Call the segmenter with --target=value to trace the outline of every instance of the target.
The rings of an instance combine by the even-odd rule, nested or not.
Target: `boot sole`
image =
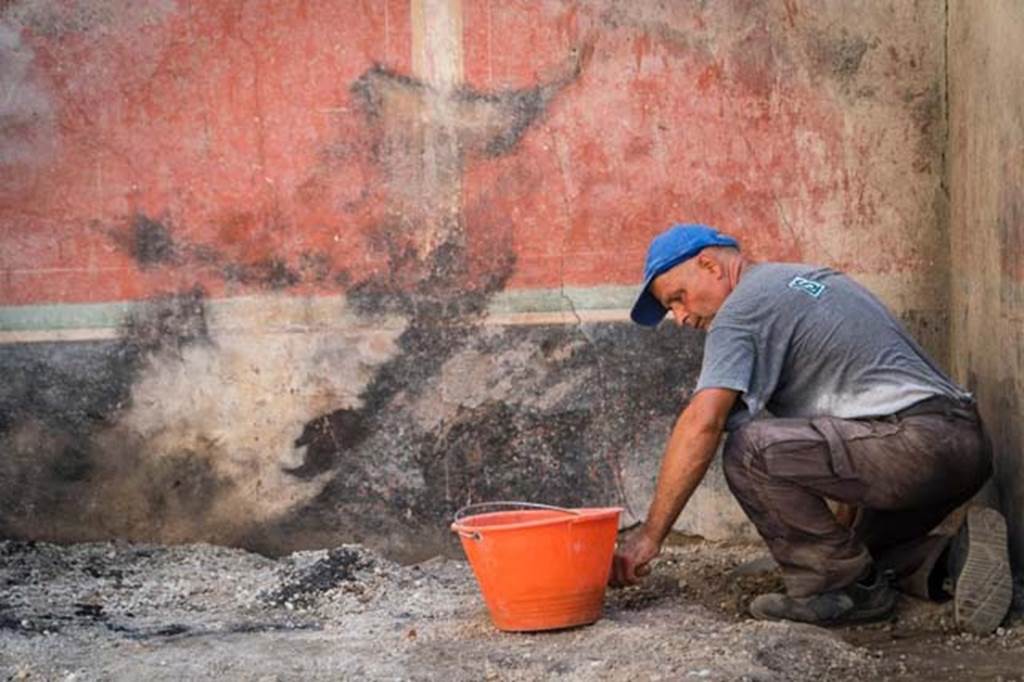
[[[996,509],[980,508],[970,508],[967,514],[968,545],[966,562],[956,584],[954,601],[955,609],[955,621],[959,628],[974,634],[989,634],[997,628],[1006,616],[1012,597],[1012,579],[1009,565],[1006,521]]]

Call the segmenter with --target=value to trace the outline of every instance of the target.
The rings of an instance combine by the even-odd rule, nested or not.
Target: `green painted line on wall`
[[[636,287],[612,286],[583,287],[567,287],[563,289],[516,290],[497,293],[488,306],[488,313],[495,314],[551,312],[578,310],[607,310],[630,309],[636,294]]]
[[[572,323],[576,318],[588,320],[626,320],[637,291],[636,285],[605,285],[601,286],[510,290],[493,294],[486,311],[496,324]],[[344,296],[312,297],[293,297],[286,294],[276,294],[213,299],[207,303],[211,329],[291,331],[319,328],[341,328],[366,325],[352,315]],[[150,304],[145,301],[81,304],[55,304],[0,307],[0,343],[44,339],[49,333],[56,339],[112,338],[127,316],[144,312]],[[864,274],[855,276],[896,312],[944,309],[939,290],[933,279],[916,275]],[[403,325],[400,319],[378,322],[383,326]]]
[[[493,294],[486,312],[495,324],[569,324],[578,319],[600,321],[627,320],[637,289],[635,285],[605,285],[601,286],[510,290]],[[208,302],[208,316],[212,330],[291,331],[301,332],[307,329],[361,327],[366,323],[354,317],[343,296],[311,297],[291,297],[287,293],[214,299]],[[62,339],[113,338],[128,315],[143,313],[151,303],[145,301],[80,304],[55,304],[0,307],[0,343],[13,343],[28,340]],[[943,309],[935,282],[931,278],[909,275],[867,275],[856,277],[896,312]],[[403,322],[397,319],[377,322],[377,326],[402,326]]]
[[[149,304],[144,301],[78,304],[55,304],[0,307],[0,332],[6,332],[9,341],[17,341],[17,332],[40,332],[74,330],[117,330],[128,316],[144,312]],[[501,316],[600,310],[622,310],[630,307],[635,292],[632,287],[602,286],[589,288],[542,289],[505,291],[496,294],[488,306],[487,314]],[[302,326],[311,323],[344,322],[347,317],[344,296],[307,298],[281,296],[265,297],[256,296],[210,300],[208,304],[211,318],[226,322],[235,316],[248,317],[256,310],[276,317],[281,324]]]
[[[115,302],[111,303],[77,304],[56,304],[0,307],[0,331],[23,331],[79,329],[104,329],[117,328],[132,310],[139,308],[142,304],[131,302]]]

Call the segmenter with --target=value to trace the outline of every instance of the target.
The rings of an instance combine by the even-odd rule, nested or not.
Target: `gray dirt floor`
[[[716,544],[685,537],[668,548],[643,586],[607,592],[604,618],[594,625],[551,633],[509,634],[493,629],[467,563],[439,557],[417,565],[401,567],[356,544],[273,559],[235,549],[198,545],[168,547],[117,543],[84,544],[65,547],[36,543],[0,542],[0,680],[165,680],[196,679],[285,680],[297,679],[492,680],[655,680],[1024,679],[1024,628],[1012,620],[993,637],[966,637],[953,632],[949,608],[905,601],[894,623],[843,630],[749,620],[743,613],[753,593],[779,586],[778,577],[765,562],[746,565],[764,554],[763,546]]]

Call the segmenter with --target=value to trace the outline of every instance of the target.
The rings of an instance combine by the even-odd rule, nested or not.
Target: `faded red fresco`
[[[386,272],[389,211],[388,167],[381,162],[387,142],[379,112],[371,111],[353,86],[374,68],[414,94],[420,86],[410,80],[412,43],[408,1],[346,3],[306,1],[240,3],[214,0],[180,5],[157,23],[54,35],[25,28],[19,37],[32,58],[24,77],[51,102],[53,144],[41,146],[37,157],[0,164],[0,304],[134,300],[199,284],[212,296],[237,295],[273,287],[301,295],[337,293]],[[843,126],[837,103],[792,65],[798,55],[778,50],[763,17],[751,12],[739,37],[711,36],[701,9],[687,6],[652,18],[589,3],[463,1],[465,91],[484,97],[547,84],[577,59],[580,66],[504,149],[465,152],[460,164],[462,225],[473,274],[486,271],[498,243],[516,258],[509,288],[634,284],[646,241],[676,219],[709,222],[738,235],[756,257],[799,259],[802,245],[778,208],[780,197],[800,197],[802,221],[828,223],[826,201],[855,194],[856,181],[842,157]],[[883,272],[906,263],[906,254],[881,252],[859,267]],[[22,123],[27,140],[47,135],[31,117]],[[872,150],[861,144],[857,164],[866,171]],[[868,211],[853,199],[843,200],[851,211]],[[813,160],[805,149],[808,137],[815,143]]]

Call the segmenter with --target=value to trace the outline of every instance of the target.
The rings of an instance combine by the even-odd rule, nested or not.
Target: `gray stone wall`
[[[1008,519],[1012,537],[1011,548],[1018,572],[1024,568],[1024,429],[1021,424],[1024,401],[1024,50],[1024,4],[1013,0],[982,2],[952,0],[949,4],[949,145],[948,156],[951,214],[952,283],[950,316],[952,360],[957,376],[977,395],[995,446],[996,472],[989,498],[1000,505]]]

